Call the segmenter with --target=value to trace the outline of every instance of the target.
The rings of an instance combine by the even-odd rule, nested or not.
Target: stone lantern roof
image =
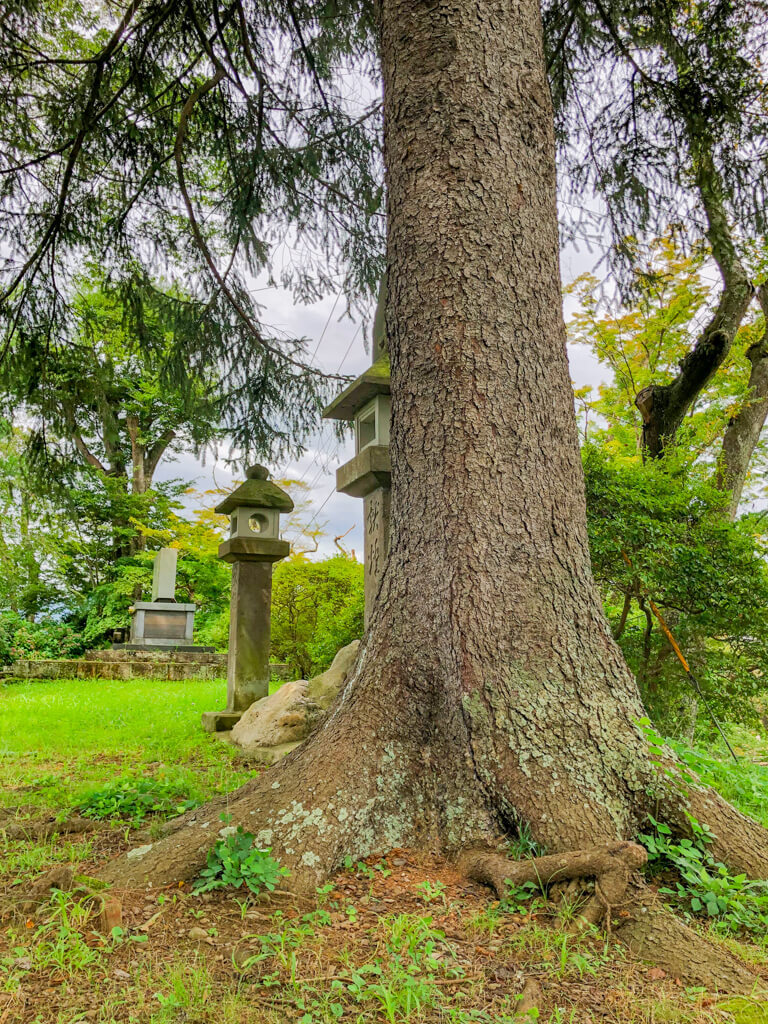
[[[215,512],[221,514],[230,514],[235,508],[246,507],[276,509],[280,512],[290,513],[294,508],[294,503],[288,494],[275,484],[268,480],[268,469],[260,465],[253,465],[246,470],[246,480],[220,503],[215,508]]]
[[[384,354],[367,370],[353,382],[323,410],[323,418],[351,421],[370,399],[381,394],[390,395],[390,363],[389,356]]]

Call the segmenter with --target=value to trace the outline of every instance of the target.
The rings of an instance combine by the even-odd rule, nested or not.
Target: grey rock
[[[339,651],[329,669],[310,681],[300,680],[285,684],[273,694],[255,702],[247,709],[232,730],[231,740],[249,756],[270,763],[287,753],[308,736],[318,725],[344,683],[355,661],[360,642],[356,640]]]

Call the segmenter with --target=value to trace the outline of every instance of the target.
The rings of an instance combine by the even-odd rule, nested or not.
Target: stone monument
[[[354,422],[356,455],[336,471],[337,491],[364,499],[365,623],[367,627],[379,587],[389,548],[391,477],[389,447],[389,428],[391,411],[389,358],[384,349],[385,338],[383,312],[386,298],[386,278],[380,291],[373,331],[373,365],[341,393],[323,412],[324,418]]]
[[[232,729],[253,702],[267,696],[269,687],[272,572],[273,563],[289,555],[290,545],[279,537],[279,514],[293,511],[293,503],[289,495],[269,480],[267,468],[257,465],[246,470],[246,481],[216,507],[216,512],[230,516],[230,537],[219,546],[219,557],[233,565],[227,674],[227,706],[224,711],[203,713],[203,728],[210,733]]]
[[[164,548],[158,552],[153,565],[152,601],[137,601],[131,609],[131,635],[129,644],[112,645],[117,649],[172,648],[182,650],[195,650],[193,643],[193,630],[196,605],[192,603],[178,603],[175,599],[176,570],[178,553],[176,549]]]

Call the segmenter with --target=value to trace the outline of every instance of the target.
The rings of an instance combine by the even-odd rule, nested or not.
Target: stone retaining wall
[[[6,681],[37,679],[64,679],[68,678],[87,679],[119,679],[148,678],[161,680],[210,679],[226,677],[227,655],[219,653],[199,655],[193,659],[188,651],[186,657],[180,657],[181,653],[145,656],[145,652],[122,652],[90,652],[96,654],[121,654],[121,659],[86,657],[82,659],[54,660],[21,660],[0,670],[0,677]],[[272,679],[286,679],[288,672],[287,665],[275,664],[270,666]]]

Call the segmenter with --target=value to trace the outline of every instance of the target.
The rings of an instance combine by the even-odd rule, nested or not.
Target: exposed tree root
[[[726,951],[715,947],[672,914],[647,887],[633,878],[633,874],[647,859],[646,851],[638,845],[624,842],[565,854],[549,855],[523,861],[510,861],[502,855],[483,851],[466,851],[459,859],[459,867],[472,879],[491,886],[501,899],[506,895],[508,882],[518,885],[533,881],[543,885],[578,878],[595,878],[595,895],[581,913],[581,924],[598,924],[605,918],[609,930],[638,957],[646,959],[684,981],[727,993],[749,993],[763,984],[738,958]],[[620,907],[622,911],[617,919],[612,913]]]
[[[75,876],[73,868],[69,865],[60,864],[55,866],[36,878],[32,884],[23,891],[19,893],[18,897],[13,896],[4,911],[13,914],[29,914],[36,910],[40,905],[48,902],[54,890],[69,892],[75,887]]]
[[[757,988],[765,992],[765,982],[751,972],[742,961],[725,949],[713,945],[677,917],[645,886],[632,884],[631,916],[620,923],[614,934],[636,956],[662,968],[669,974],[691,984],[702,985],[714,992],[750,994]]]
[[[595,895],[583,909],[580,915],[581,925],[596,925],[606,918],[609,929],[612,911],[623,903],[632,872],[647,862],[647,853],[643,847],[629,842],[621,842],[582,851],[550,855],[519,861],[511,861],[502,855],[478,851],[466,851],[459,859],[459,866],[470,878],[493,887],[501,900],[506,896],[508,881],[517,886],[531,881],[545,886],[551,883],[580,878],[595,878]]]
[[[3,825],[2,830],[8,839],[13,840],[42,841],[54,835],[73,835],[97,830],[100,826],[98,822],[79,816],[73,816],[62,822],[57,822],[55,818],[40,820],[17,821]]]

